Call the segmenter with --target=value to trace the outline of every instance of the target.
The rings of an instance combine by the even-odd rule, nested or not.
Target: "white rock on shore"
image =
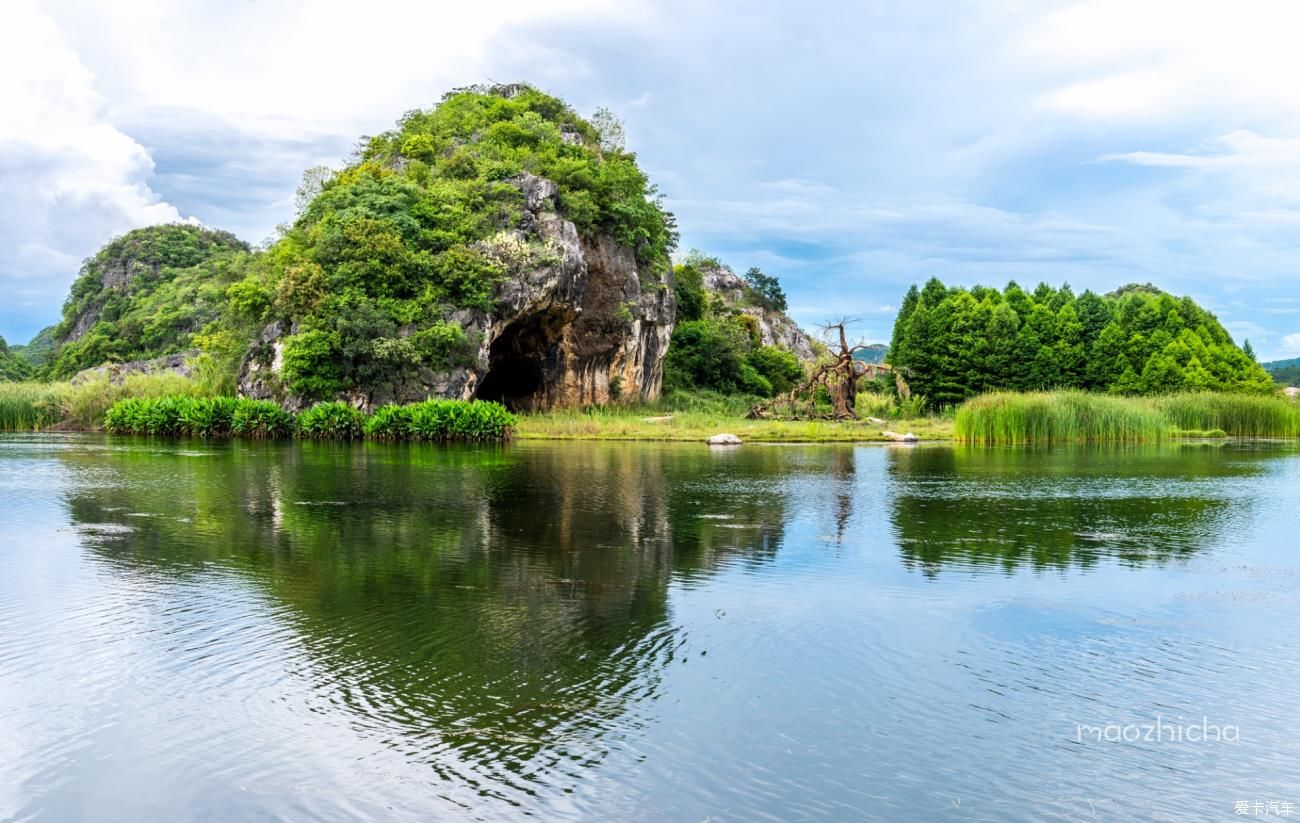
[[[728,433],[721,433],[710,437],[707,442],[712,446],[724,446],[741,445],[742,441],[738,436]]]

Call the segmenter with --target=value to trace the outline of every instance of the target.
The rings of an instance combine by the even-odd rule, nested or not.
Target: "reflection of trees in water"
[[[891,451],[888,462],[892,488],[891,522],[905,565],[933,576],[944,566],[987,566],[1012,571],[1026,564],[1034,569],[1090,567],[1107,558],[1134,565],[1162,563],[1188,556],[1223,535],[1247,501],[1232,496],[1225,482],[1257,473],[1260,465],[1228,457],[1216,448],[1202,445],[1174,445],[1116,450],[1079,448],[1033,449],[923,448]]]
[[[145,448],[65,457],[84,481],[69,491],[68,508],[103,561],[123,570],[180,577],[204,574],[206,562],[240,570],[292,609],[293,620],[327,679],[318,688],[374,725],[413,757],[446,769],[444,750],[507,783],[514,772],[592,755],[591,736],[636,719],[628,713],[639,699],[652,695],[680,640],[668,624],[668,584],[675,573],[708,574],[735,556],[760,561],[779,549],[784,507],[776,455],[753,454],[723,463],[705,450],[587,445],[474,449],[384,446],[230,444],[211,456],[189,456]],[[131,527],[118,534],[103,524]]]

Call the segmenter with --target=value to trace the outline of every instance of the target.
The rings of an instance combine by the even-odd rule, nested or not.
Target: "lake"
[[[1190,443],[1138,448],[977,449],[946,446],[740,446],[521,442],[495,448],[136,440],[89,435],[0,436],[0,820],[362,820],[366,819],[855,820],[1225,819],[1300,808],[1300,448],[1284,443]]]

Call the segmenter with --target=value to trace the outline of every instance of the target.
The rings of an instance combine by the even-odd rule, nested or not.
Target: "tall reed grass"
[[[1112,443],[1151,442],[1189,433],[1218,433],[1240,437],[1300,437],[1300,405],[1283,398],[1271,396],[1195,393],[1154,397],[1121,397],[1072,391],[1030,393],[995,392],[970,399],[957,410],[953,435],[960,442],[987,445],[1038,443]]]
[[[1173,425],[1182,430],[1221,430],[1231,435],[1241,437],[1300,437],[1300,403],[1289,399],[1268,395],[1219,394],[1206,392],[1154,398],[1153,402],[1170,420]]]
[[[0,383],[0,431],[38,430],[48,428],[60,422],[67,385],[29,382]]]
[[[954,434],[957,441],[984,445],[1040,443],[1121,443],[1158,441],[1170,436],[1172,427],[1165,416],[1146,401],[1073,391],[1022,393],[1005,392],[991,393],[972,398],[958,409],[954,423]]]

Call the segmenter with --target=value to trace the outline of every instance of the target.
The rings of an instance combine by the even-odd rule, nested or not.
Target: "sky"
[[[896,306],[909,285],[936,276],[954,285],[1051,282],[1106,292],[1128,282],[1149,282],[1202,303],[1265,359],[1300,356],[1300,49],[1294,48],[1300,5],[1289,0],[1206,2],[1198,0],[949,0],[943,3],[665,0],[495,0],[491,3],[368,2],[103,2],[14,0],[6,5],[0,57],[0,335],[17,344],[55,320],[80,263],[113,237],[138,226],[186,219],[229,230],[256,245],[292,216],[294,190],[309,165],[342,166],[359,137],[389,128],[404,111],[432,106],[448,89],[473,83],[526,81],[563,98],[584,114],[608,106],[624,119],[629,145],[679,221],[683,249],[700,248],[742,271],[753,265],[782,278],[794,317],[806,326],[848,315],[865,341],[888,340]]]

